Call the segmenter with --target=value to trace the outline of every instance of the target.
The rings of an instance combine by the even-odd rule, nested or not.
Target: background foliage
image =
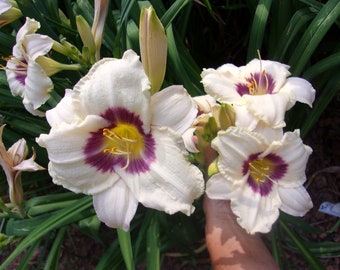
[[[262,59],[276,60],[290,65],[292,74],[309,80],[317,91],[317,95],[313,110],[299,104],[287,114],[287,130],[301,128],[302,137],[306,137],[313,128],[326,108],[339,97],[340,81],[340,45],[339,41],[340,13],[340,2],[336,0],[323,1],[309,0],[242,0],[238,1],[204,0],[159,0],[141,1],[118,0],[111,1],[105,28],[102,56],[119,57],[128,47],[139,53],[138,29],[140,6],[152,4],[165,27],[168,40],[168,63],[164,86],[171,84],[183,84],[192,96],[204,94],[200,79],[201,68],[216,67],[228,62],[238,65],[244,65],[260,51]],[[209,261],[202,262],[201,258],[208,258],[204,243],[204,216],[200,200],[195,203],[196,211],[190,218],[178,213],[172,216],[139,206],[137,213],[131,225],[131,234],[126,234],[108,229],[100,223],[93,210],[91,197],[69,192],[52,183],[47,171],[23,174],[23,185],[26,201],[24,206],[29,217],[22,219],[8,208],[7,182],[4,173],[0,172],[0,209],[0,245],[1,269],[5,269],[19,254],[21,259],[16,269],[29,269],[29,262],[38,250],[40,255],[34,269],[59,269],[61,254],[66,240],[72,241],[73,233],[81,234],[91,242],[103,247],[103,253],[97,256],[96,269],[133,269],[138,266],[142,268],[157,269],[165,267],[164,258],[170,254],[179,256],[177,260],[196,269],[210,269]],[[0,32],[0,55],[10,56],[15,40],[15,33],[22,25],[26,16],[34,18],[41,23],[40,32],[58,40],[63,37],[82,50],[82,43],[75,24],[75,16],[81,14],[91,26],[93,19],[93,0],[17,0],[18,5],[24,15],[21,19],[3,27]],[[340,257],[340,245],[334,241],[313,241],[311,234],[338,232],[340,222],[336,219],[331,230],[322,232],[308,221],[282,213],[272,232],[264,237],[281,269],[293,269],[297,267],[286,261],[286,250],[302,255],[309,269],[325,269],[323,257]],[[47,168],[47,153],[34,142],[36,137],[50,130],[46,120],[32,116],[23,108],[21,99],[11,96],[4,71],[0,71],[0,121],[7,124],[4,134],[4,144],[9,146],[22,137],[37,150],[37,162]],[[44,107],[47,111],[63,96],[65,88],[71,88],[88,70],[79,72],[65,71],[52,77],[55,90],[53,96]],[[65,57],[54,52],[53,57],[62,62],[70,62]],[[70,21],[66,25],[60,16],[59,7]]]

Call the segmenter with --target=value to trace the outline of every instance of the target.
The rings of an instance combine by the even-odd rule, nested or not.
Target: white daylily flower
[[[311,107],[315,97],[315,91],[309,82],[301,78],[293,77],[287,78],[290,74],[288,66],[278,62],[267,60],[254,59],[245,66],[237,67],[232,64],[227,64],[223,65],[216,70],[211,68],[203,70],[201,75],[203,84],[207,93],[213,96],[221,102],[233,104],[236,114],[236,125],[239,126],[249,128],[246,124],[250,124],[252,129],[261,121],[274,128],[281,128],[285,125],[284,118],[285,112],[291,108],[297,101],[305,103]]]
[[[5,172],[9,188],[10,201],[20,209],[21,204],[23,199],[23,193],[21,181],[21,171],[32,171],[43,170],[44,168],[34,162],[35,157],[35,153],[33,148],[33,154],[31,158],[26,160],[28,150],[25,139],[21,139],[14,143],[7,151],[4,145],[2,139],[2,135],[5,125],[0,126],[0,164],[4,171]]]
[[[47,36],[34,33],[40,28],[40,23],[34,20],[35,19],[26,18],[26,22],[18,32],[16,38],[16,44],[13,48],[13,56],[8,60],[6,68],[6,74],[9,86],[13,95],[15,96],[19,95],[23,98],[23,102],[27,110],[34,115],[43,116],[44,114],[37,109],[47,101],[50,96],[49,92],[53,89],[53,84],[50,78],[46,74],[44,70],[36,61],[38,57],[47,54],[53,46],[53,40]]]
[[[216,139],[212,141],[212,146],[220,154],[218,163],[219,173],[210,178],[207,183],[206,192],[210,198],[215,199],[231,200],[231,208],[237,217],[238,223],[250,233],[260,232],[267,233],[279,215],[279,209],[291,215],[302,216],[312,207],[312,202],[303,185],[306,179],[305,170],[307,161],[312,151],[310,147],[304,145],[297,131],[285,133],[279,142],[268,140],[261,134],[249,131],[245,128],[231,127],[225,131],[221,131]]]
[[[193,212],[192,202],[202,194],[204,184],[202,175],[198,168],[188,162],[187,155],[180,133],[191,125],[197,113],[197,107],[183,87],[170,87],[151,96],[149,92],[150,84],[137,55],[131,50],[124,53],[123,59],[102,59],[93,66],[87,75],[78,82],[73,90],[67,90],[66,95],[56,107],[45,114],[51,127],[50,134],[42,134],[37,140],[40,145],[46,148],[50,159],[49,170],[54,182],[73,191],[93,195],[94,207],[99,218],[110,227],[117,227],[127,230],[137,208],[138,202],[148,207],[164,211],[170,214],[180,211],[188,215]]]

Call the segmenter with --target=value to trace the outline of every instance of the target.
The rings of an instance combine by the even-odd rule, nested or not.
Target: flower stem
[[[135,270],[134,263],[132,252],[132,246],[131,241],[130,232],[126,232],[120,229],[117,229],[118,238],[120,246],[121,252],[123,256],[126,267],[127,270]]]

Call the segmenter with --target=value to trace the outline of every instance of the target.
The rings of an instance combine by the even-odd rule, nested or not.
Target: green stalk
[[[120,229],[117,229],[118,238],[120,246],[120,249],[126,266],[127,270],[133,270],[135,269],[134,264],[132,248],[130,233],[131,232],[126,232]]]

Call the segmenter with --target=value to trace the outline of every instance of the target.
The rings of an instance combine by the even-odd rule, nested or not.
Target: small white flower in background
[[[15,6],[12,5],[12,1],[4,0],[0,0],[0,27],[2,27],[16,20],[22,16],[22,14],[20,10]]]
[[[232,64],[227,64],[223,65],[216,70],[211,68],[203,70],[201,75],[203,84],[206,92],[214,97],[221,102],[233,104],[236,114],[236,126],[245,127],[251,130],[255,130],[258,124],[262,126],[267,125],[273,128],[281,128],[285,126],[284,118],[287,111],[298,101],[312,106],[315,96],[315,91],[309,82],[301,78],[295,77],[286,78],[290,75],[289,66],[278,62],[267,60],[254,59],[245,66],[237,67]]]
[[[182,86],[172,86],[150,96],[150,84],[137,55],[131,50],[124,53],[122,59],[105,58],[96,63],[85,77],[76,84],[73,90],[67,90],[65,96],[57,106],[45,114],[52,129],[49,134],[43,134],[36,140],[40,145],[46,148],[49,156],[49,170],[54,182],[73,191],[93,195],[94,208],[99,218],[110,227],[128,230],[139,201],[145,206],[172,214],[179,211],[189,215],[194,211],[193,201],[203,193],[204,182],[201,171],[188,161],[181,135],[192,123],[197,113],[196,105]]]
[[[309,195],[303,186],[306,179],[305,170],[307,161],[312,151],[310,147],[303,144],[298,131],[286,132],[280,140],[272,141],[271,135],[255,133],[242,128],[230,127],[225,131],[221,131],[211,145],[219,154],[218,166],[219,172],[211,177],[207,183],[206,190],[207,196],[213,199],[230,200],[232,210],[237,217],[238,223],[251,234],[258,232],[268,233],[279,215],[279,209],[294,216],[302,216],[313,206]]]
[[[33,154],[30,159],[26,159],[28,152],[28,150],[25,139],[21,139],[14,143],[7,151],[4,145],[2,139],[3,130],[6,125],[2,125],[0,128],[0,164],[4,171],[5,172],[9,188],[10,201],[20,210],[23,199],[23,192],[21,180],[21,171],[32,171],[43,170],[44,168],[34,162],[35,157],[35,153],[33,148]]]
[[[34,20],[35,19],[26,18],[26,22],[19,30],[16,37],[16,43],[13,49],[13,56],[8,61],[6,67],[6,74],[9,86],[13,95],[16,96],[21,96],[26,109],[34,115],[43,116],[45,114],[37,109],[48,100],[50,96],[49,92],[53,89],[53,84],[50,78],[46,74],[44,70],[36,61],[38,57],[47,54],[53,46],[53,40],[47,36],[34,33],[40,28],[40,23]]]

